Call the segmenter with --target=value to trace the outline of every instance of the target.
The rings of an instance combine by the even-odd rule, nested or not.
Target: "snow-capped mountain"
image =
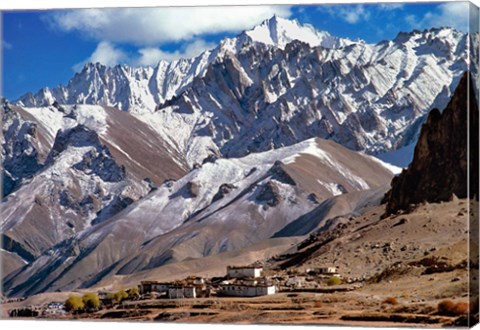
[[[298,22],[298,20],[289,20],[281,18],[277,16],[273,16],[273,17],[256,26],[252,29],[241,34],[238,38],[243,41],[247,41],[256,42],[284,49],[286,45],[294,40],[302,41],[308,44],[312,47],[321,46],[325,48],[341,48],[353,44],[354,42],[346,38],[341,38],[330,35],[328,32],[316,30],[314,27],[308,24],[303,25]]]
[[[119,66],[108,68],[99,64],[89,64],[69,82],[68,86],[42,90],[35,95],[27,94],[17,102],[26,106],[42,106],[56,101],[61,104],[97,104],[113,106],[134,113],[149,124],[179,152],[185,155],[190,165],[199,164],[209,157],[239,157],[250,153],[293,144],[312,137],[331,139],[352,149],[377,154],[394,150],[414,143],[418,129],[427,112],[434,107],[444,108],[462,73],[468,68],[468,39],[466,34],[447,28],[401,33],[394,39],[372,44],[335,37],[294,21],[274,17],[234,38],[223,40],[218,47],[192,59],[183,59],[169,63],[162,61],[155,68]]]
[[[2,148],[4,197],[0,227],[4,244],[0,252],[8,256],[11,273],[4,284],[9,294],[21,295],[50,290],[89,287],[106,276],[132,274],[191,258],[201,258],[227,251],[237,251],[271,238],[304,235],[323,226],[332,217],[350,214],[377,199],[397,170],[369,155],[393,151],[386,159],[401,158],[412,149],[422,123],[432,107],[444,108],[464,71],[469,69],[468,36],[450,28],[432,29],[399,34],[395,39],[372,44],[335,37],[298,22],[274,17],[233,38],[226,38],[217,47],[194,58],[168,62],[162,61],[155,67],[106,66],[89,63],[64,86],[27,94],[13,104],[2,104],[3,125]]]
[[[156,112],[138,114],[139,118],[149,123],[164,136],[173,137],[190,164],[200,163],[207,157],[236,157],[293,144],[312,137],[331,139],[354,150],[362,150],[375,154],[396,149],[412,143],[425,114],[433,107],[443,107],[468,64],[467,36],[451,29],[433,29],[420,32],[402,33],[394,40],[372,45],[360,43],[337,49],[317,47],[313,48],[299,41],[290,42],[284,50],[260,44],[253,44],[243,47],[238,53],[228,53],[225,57],[210,64],[203,78],[194,80],[181,94],[165,104]],[[176,121],[182,123],[182,127],[175,126]]]
[[[13,252],[19,252],[29,259],[39,255],[77,232],[111,217],[130,204],[146,195],[156,186],[168,179],[178,179],[189,171],[183,158],[174,151],[168,149],[168,145],[152,130],[145,124],[129,114],[113,109],[89,105],[37,108],[25,108],[3,105],[10,129],[4,132],[3,150],[5,187],[6,198],[2,199],[2,218],[0,230],[4,239],[12,243],[10,247]],[[127,131],[136,131],[131,135],[126,135]],[[20,134],[13,127],[20,127]]]
[[[227,38],[216,48],[206,51],[197,57],[190,59],[181,59],[170,62],[160,61],[156,67],[132,67],[121,65],[110,68],[99,64],[89,63],[69,81],[67,86],[59,86],[53,89],[43,88],[35,94],[27,93],[18,100],[18,104],[29,107],[49,106],[55,101],[61,104],[96,104],[116,107],[126,111],[134,112],[143,111],[152,111],[166,101],[179,94],[192,82],[195,77],[204,75],[209,64],[222,57],[229,52],[236,52],[248,43],[260,43],[284,49],[285,45],[294,40],[300,40],[308,43],[312,46],[341,47],[352,43],[351,40],[334,37],[327,33],[316,31],[311,25],[302,25],[297,21],[291,21],[275,16],[250,30],[244,32],[235,38]]]
[[[94,226],[89,227],[47,251],[29,266],[7,278],[5,284],[6,291],[16,295],[31,294],[48,290],[64,290],[91,285],[107,276],[130,274],[151,269],[189,258],[200,258],[228,251],[235,251],[268,239],[298,218],[319,206],[319,202],[336,196],[347,195],[387,186],[393,174],[389,167],[372,157],[349,150],[333,142],[319,139],[311,139],[295,145],[235,159],[220,159],[192,171],[180,179],[167,181],[138,202],[130,205],[115,216]],[[359,203],[356,196],[346,207],[338,208],[333,215],[350,214]],[[321,218],[317,218],[303,234],[323,225]],[[329,207],[324,207],[325,215],[332,209],[333,202]]]

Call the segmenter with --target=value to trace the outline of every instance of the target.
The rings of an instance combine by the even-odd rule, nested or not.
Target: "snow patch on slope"
[[[81,124],[100,134],[105,133],[108,127],[106,123],[106,113],[102,106],[94,105],[78,105],[74,106],[68,105],[62,105],[63,111],[58,110],[52,106],[48,107],[41,107],[37,108],[33,107],[27,108],[29,107],[22,108],[36,118],[49,132],[52,139],[51,143],[53,144],[53,140],[59,130],[65,130]],[[69,115],[73,116],[77,119],[70,118]]]
[[[321,160],[328,166],[335,169],[345,177],[349,182],[351,184],[356,187],[360,190],[366,190],[370,188],[368,184],[360,177],[354,174],[342,164],[334,160],[331,155],[327,152],[319,148],[317,144],[315,139],[310,139],[305,141],[306,147],[299,153],[307,154],[311,155]],[[287,164],[295,161],[295,158],[300,155],[294,155],[286,160]]]
[[[324,182],[320,180],[317,180],[317,183],[318,182],[326,188],[333,196],[337,196],[343,194],[343,192],[340,188],[338,184],[334,183]]]
[[[416,143],[412,143],[408,145],[400,148],[399,149],[376,155],[377,158],[381,160],[386,164],[392,164],[398,171],[394,174],[399,174],[402,168],[407,168],[413,159],[414,152]]]

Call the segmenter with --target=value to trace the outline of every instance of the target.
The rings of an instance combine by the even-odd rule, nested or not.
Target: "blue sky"
[[[213,48],[223,37],[231,37],[246,29],[250,28],[275,14],[309,24],[338,36],[364,40],[371,43],[393,38],[401,31],[443,26],[452,26],[463,31],[467,31],[468,4],[454,3],[394,4],[349,4],[324,5],[231,7],[111,9],[38,11],[3,11],[3,38],[2,42],[3,64],[3,95],[12,101],[29,91],[35,92],[45,86],[52,87],[66,83],[88,61],[99,62],[110,66],[122,63],[133,65],[153,65],[161,59],[170,60],[182,57],[192,57],[209,48]]]

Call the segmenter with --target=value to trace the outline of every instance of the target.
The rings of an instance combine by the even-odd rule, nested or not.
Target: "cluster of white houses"
[[[191,277],[182,281],[170,282],[142,281],[140,287],[140,294],[156,294],[166,296],[171,299],[182,298],[187,298],[208,297],[212,295],[223,296],[252,297],[276,294],[282,286],[288,288],[295,288],[308,287],[305,281],[305,276],[299,276],[289,277],[279,280],[278,277],[268,278],[263,275],[263,268],[259,266],[227,266],[227,276],[217,281],[208,280],[198,277]],[[328,276],[339,276],[335,267],[319,267],[321,268],[309,269],[305,273],[320,277]]]
[[[57,316],[66,315],[65,306],[66,305],[62,302],[50,302],[43,311],[42,314],[44,316]]]
[[[197,278],[188,278],[183,281],[171,282],[143,281],[141,282],[140,289],[140,294],[147,294],[152,292],[165,295],[172,299],[181,298],[195,298],[198,296],[204,295],[207,290],[204,278],[195,277]]]
[[[228,279],[222,282],[220,287],[219,294],[229,296],[234,296],[251,297],[275,294],[277,290],[276,286],[270,282],[264,277],[262,277],[263,268],[254,266],[246,267],[241,267],[229,266],[227,269],[227,277]]]
[[[251,297],[270,295],[274,294],[281,290],[309,289],[309,281],[317,285],[323,279],[333,276],[340,276],[335,267],[324,267],[308,269],[304,272],[285,275],[274,275],[270,277],[264,276],[262,267],[258,266],[246,266],[242,267],[228,266],[226,276],[221,278],[207,279],[199,277],[189,277],[181,281],[168,282],[150,281],[142,281],[140,285],[140,294],[146,296],[163,296],[173,299],[208,297],[212,295],[220,296]],[[61,316],[66,314],[65,309],[65,304],[62,302],[52,302],[45,306],[30,306],[25,308],[15,309],[10,311],[10,316],[14,317]],[[99,296],[103,303],[107,300],[107,292],[100,292]],[[7,299],[3,299],[4,304]]]
[[[162,296],[174,299],[205,297],[212,296],[255,297],[275,294],[279,291],[310,290],[319,286],[321,282],[334,276],[340,276],[335,267],[323,267],[310,269],[300,272],[293,272],[286,274],[275,274],[268,277],[264,275],[263,268],[259,266],[246,266],[240,267],[228,266],[226,277],[207,279],[199,277],[189,277],[181,281],[168,282],[150,281],[142,281],[140,285],[140,293],[144,299],[148,296],[152,298]],[[64,302],[52,302],[45,306],[30,306],[23,308],[17,308],[9,311],[10,317],[60,317],[67,314]],[[99,292],[98,295],[104,306],[113,305],[112,299],[108,297],[108,292]],[[15,302],[24,300],[24,298],[18,298],[6,299],[2,297],[1,303]]]
[[[227,269],[227,278],[219,283],[208,283],[202,278],[188,278],[179,282],[170,282],[142,281],[140,287],[140,293],[145,294],[154,292],[158,294],[167,295],[170,299],[181,298],[195,298],[201,296],[208,296],[212,293],[225,296],[236,296],[251,297],[274,294],[277,292],[276,286],[268,281],[265,277],[262,277],[263,268],[255,266],[237,267],[229,266]]]

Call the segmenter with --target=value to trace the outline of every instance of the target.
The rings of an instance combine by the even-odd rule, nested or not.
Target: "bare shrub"
[[[321,301],[315,301],[314,306],[315,308],[319,308],[323,307],[323,305]]]
[[[397,299],[394,297],[387,297],[382,303],[382,304],[397,305],[398,303]]]
[[[453,312],[456,315],[467,315],[469,312],[469,303],[464,302],[460,302],[455,305]]]
[[[453,301],[449,300],[444,300],[440,302],[437,307],[439,313],[445,315],[451,315],[453,310],[455,306],[455,304]]]
[[[470,308],[468,303],[464,302],[460,302],[456,303],[450,300],[444,300],[439,303],[437,307],[438,311],[439,314],[453,316],[465,315],[468,314]]]

